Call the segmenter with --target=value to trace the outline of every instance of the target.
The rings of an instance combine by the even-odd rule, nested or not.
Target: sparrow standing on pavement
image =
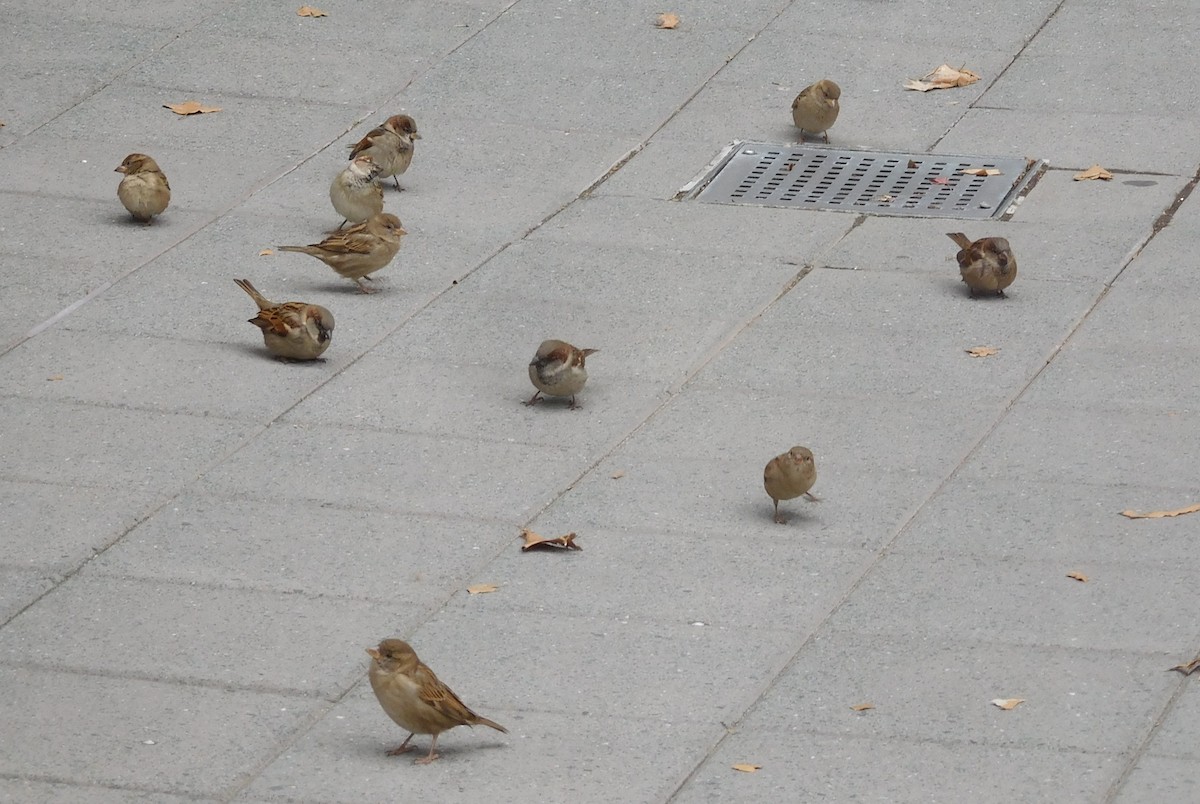
[[[351,158],[361,155],[369,155],[382,167],[382,177],[393,177],[396,189],[401,191],[397,176],[406,172],[410,165],[414,154],[416,140],[421,138],[414,119],[408,115],[395,115],[387,119],[384,124],[371,130],[357,143],[351,146]]]
[[[537,391],[524,405],[533,405],[537,400],[539,395],[544,393],[549,396],[570,397],[570,409],[581,407],[575,403],[575,395],[581,391],[585,384],[588,376],[585,366],[586,357],[600,350],[594,349],[579,349],[563,341],[550,339],[542,342],[528,368],[529,376]]]
[[[117,191],[119,199],[135,220],[149,225],[153,216],[160,214],[167,208],[170,200],[170,188],[167,179],[153,158],[145,154],[131,153],[114,171],[124,174]]]
[[[290,302],[276,304],[264,298],[248,280],[235,278],[234,282],[249,295],[259,307],[259,313],[248,321],[262,331],[264,342],[269,351],[279,357],[291,360],[311,360],[319,358],[329,346],[335,324],[333,314],[326,307],[300,302]]]
[[[1017,273],[1017,262],[1006,238],[991,237],[979,239],[973,242],[963,233],[946,233],[960,248],[956,256],[962,279],[969,286],[971,298],[978,293],[992,293],[1004,297],[1004,290],[1015,280]]]
[[[801,139],[806,131],[823,136],[826,143],[830,141],[826,130],[832,127],[839,113],[840,86],[828,79],[822,79],[801,91],[793,101],[792,110],[794,125],[801,130]]]
[[[366,649],[372,660],[369,669],[369,680],[379,702],[387,715],[410,734],[400,746],[387,752],[390,757],[412,750],[409,743],[415,734],[432,734],[432,741],[429,754],[416,760],[416,764],[427,764],[438,758],[435,749],[440,733],[460,725],[485,725],[504,733],[508,730],[495,722],[473,712],[421,661],[408,643],[398,639],[385,639],[375,648]]]
[[[334,233],[319,243],[303,246],[279,246],[278,250],[305,253],[320,259],[340,275],[355,281],[363,294],[375,292],[364,285],[362,280],[390,263],[399,250],[401,237],[408,234],[397,217],[389,213],[382,213],[369,218],[366,222]]]
[[[363,223],[369,218],[382,212],[384,204],[382,189],[374,180],[383,170],[369,155],[362,155],[354,158],[347,166],[335,176],[330,187],[329,196],[334,208],[344,219],[337,229],[341,229],[348,223]]]
[[[774,458],[766,466],[764,472],[764,488],[774,503],[775,514],[774,519],[777,524],[786,524],[786,519],[781,518],[778,509],[779,501],[791,499],[804,495],[813,502],[820,500],[809,492],[816,479],[815,461],[810,449],[800,446],[795,446],[788,451]]]

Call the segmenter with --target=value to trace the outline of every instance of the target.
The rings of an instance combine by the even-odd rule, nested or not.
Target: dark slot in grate
[[[700,189],[689,196],[703,202],[839,210],[867,214],[974,219],[1001,217],[1033,176],[1039,162],[1022,158],[959,156],[874,152],[762,143],[739,143],[697,185]],[[993,175],[974,175],[963,172],[971,168],[1000,171]]]

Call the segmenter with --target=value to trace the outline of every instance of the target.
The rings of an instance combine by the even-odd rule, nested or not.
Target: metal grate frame
[[[734,143],[706,172],[677,196],[709,203],[738,204],[845,211],[864,214],[942,218],[987,219],[1004,216],[1044,163],[1021,158],[892,153],[751,142]],[[979,176],[962,172],[978,168],[999,170],[997,175]]]

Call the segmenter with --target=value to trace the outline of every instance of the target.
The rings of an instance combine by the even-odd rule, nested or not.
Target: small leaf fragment
[[[1074,175],[1073,178],[1076,181],[1091,180],[1103,180],[1107,181],[1113,179],[1113,174],[1105,169],[1100,164],[1096,164]]]
[[[659,14],[655,22],[656,27],[663,29],[675,29],[680,23],[680,18],[677,14],[670,12],[665,12]]]
[[[999,169],[991,168],[968,168],[961,171],[964,174],[979,176],[988,176],[1001,175],[1001,171]]]
[[[1141,513],[1131,510],[1127,510],[1120,512],[1121,515],[1131,519],[1154,519],[1178,516],[1193,513],[1200,511],[1200,504],[1193,505],[1173,510],[1154,511],[1146,513]]]
[[[624,470],[617,470],[610,475],[611,479],[615,480],[620,479],[624,477],[626,473]]]
[[[535,548],[549,548],[569,550],[581,550],[583,548],[573,542],[578,534],[574,532],[551,538],[544,537],[524,527],[521,534],[525,541],[520,550],[525,551]]]
[[[965,350],[967,354],[974,358],[987,357],[995,355],[999,352],[998,348],[986,346],[977,346]]]
[[[1004,710],[1011,710],[1025,701],[1025,699],[1015,698],[1009,698],[1007,699],[995,699],[991,701],[992,704]]]
[[[949,178],[940,176],[929,179],[929,181],[934,184],[943,185],[948,185],[951,183]]]
[[[258,254],[258,256],[269,256],[274,254],[274,250],[269,248],[261,250]]]
[[[1088,576],[1080,572],[1076,571],[1071,571],[1066,574],[1066,577],[1085,583],[1089,580]]]
[[[862,704],[857,704],[850,707],[854,712],[860,712],[870,710],[875,708],[873,703],[860,703]]]
[[[981,77],[977,74],[964,68],[955,69],[946,64],[942,64],[920,79],[908,79],[902,88],[923,92],[935,89],[943,89],[966,86],[977,82]]]
[[[909,160],[907,164],[908,169],[912,170],[919,168],[919,163],[915,160]]]
[[[494,584],[486,583],[471,585],[467,589],[468,593],[472,595],[491,593],[497,591],[498,587]]]
[[[885,194],[878,197],[877,201],[884,203],[890,202],[894,200],[894,196],[889,194]]]
[[[163,104],[163,108],[167,108],[177,114],[183,116],[198,114],[212,113],[222,111],[220,107],[205,106],[197,101],[192,100],[177,104]]]
[[[64,380],[64,376],[60,374],[47,377],[47,381],[60,381]]]
[[[1172,667],[1170,670],[1179,672],[1186,676],[1191,674],[1200,668],[1200,656],[1199,656],[1190,662]]]
[[[312,18],[329,16],[324,11],[310,6],[305,5],[298,9],[297,14],[302,17],[312,17]]]
[[[753,773],[761,769],[761,765],[745,763],[738,763],[731,766],[734,770],[745,773]]]

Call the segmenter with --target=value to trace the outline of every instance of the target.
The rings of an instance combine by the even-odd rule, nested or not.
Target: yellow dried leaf
[[[521,534],[524,539],[524,543],[521,548],[522,551],[543,547],[570,550],[582,550],[582,548],[574,542],[577,534],[573,532],[558,537],[546,538],[524,527]]]
[[[498,588],[495,584],[483,583],[470,586],[467,589],[468,593],[472,595],[491,593],[497,591]]]
[[[267,248],[269,249],[264,249],[259,252],[259,256],[265,256],[274,255],[274,250]]]
[[[1001,171],[999,169],[991,168],[968,168],[961,171],[964,174],[980,176],[988,176],[1001,175]]]
[[[935,89],[942,89],[967,86],[976,82],[980,79],[979,75],[963,68],[955,69],[944,63],[920,79],[908,79],[902,88],[923,92]]]
[[[175,113],[182,116],[217,112],[221,111],[221,108],[215,107],[205,106],[198,102],[193,100],[178,104],[164,104],[163,107],[169,109]]]
[[[731,766],[736,771],[747,773],[753,773],[762,768],[760,765],[744,763],[739,763]]]
[[[1025,699],[1015,698],[1010,698],[1006,699],[995,699],[991,701],[992,704],[1004,710],[1011,710],[1020,704],[1024,702]]]
[[[60,374],[58,375],[54,375],[47,378],[47,381],[60,381],[64,380],[64,376]]]
[[[998,353],[999,349],[997,348],[985,346],[979,346],[971,348],[965,350],[971,357],[976,358],[992,356]]]
[[[1076,181],[1089,180],[1111,180],[1114,175],[1098,164],[1096,164],[1074,175],[1073,178]]]
[[[297,12],[299,16],[306,17],[323,17],[328,16],[325,11],[306,5],[299,8]]]
[[[1189,675],[1199,669],[1200,669],[1200,657],[1197,657],[1190,662],[1172,667],[1171,670],[1180,672],[1185,675]]]
[[[1146,513],[1141,513],[1131,510],[1127,510],[1120,512],[1121,515],[1131,519],[1139,519],[1148,518],[1152,519],[1172,517],[1193,513],[1200,511],[1200,504],[1193,505],[1173,510],[1158,511],[1154,511]]]
[[[680,18],[676,13],[667,12],[665,13],[660,13],[657,18],[655,24],[658,28],[665,29],[675,29],[680,23]]]
[[[610,477],[615,480],[620,479],[625,476],[626,472],[623,470],[618,470],[613,472]]]
[[[875,709],[874,704],[870,703],[862,703],[851,706],[851,709],[856,712],[860,712],[868,710]]]
[[[1067,572],[1066,577],[1082,582],[1086,583],[1090,579],[1086,575],[1077,571]]]

